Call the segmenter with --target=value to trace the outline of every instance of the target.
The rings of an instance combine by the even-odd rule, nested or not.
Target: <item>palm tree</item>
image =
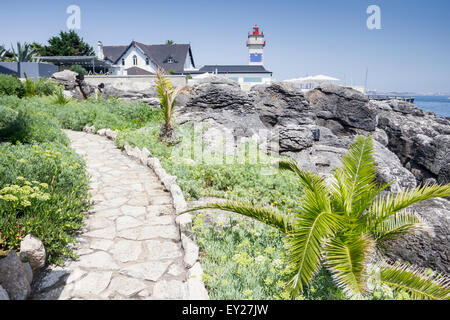
[[[0,61],[3,59],[7,52],[4,46],[2,45],[0,45]]]
[[[223,203],[209,204],[191,209],[186,212],[202,209],[219,209],[236,213],[253,218],[279,230],[287,236],[289,246],[288,253],[290,266],[295,270],[295,275],[287,285],[293,297],[298,296],[308,286],[322,265],[331,272],[336,283],[349,298],[364,298],[369,294],[371,285],[378,283],[385,284],[398,291],[405,290],[415,299],[450,299],[450,279],[442,275],[431,276],[419,268],[412,268],[400,263],[392,264],[383,258],[382,253],[385,242],[422,227],[423,223],[419,217],[404,210],[413,204],[432,198],[450,196],[450,185],[423,186],[415,189],[407,189],[394,195],[389,193],[385,195],[380,193],[391,184],[378,185],[375,181],[376,165],[373,155],[373,139],[358,136],[342,160],[343,165],[334,171],[334,182],[328,184],[318,175],[301,170],[294,161],[279,161],[279,168],[293,172],[297,175],[303,187],[303,196],[298,208],[292,215],[286,215],[271,207],[256,206],[246,202],[227,201]]]
[[[186,90],[187,86],[182,86],[174,88],[170,80],[164,75],[164,71],[160,68],[156,74],[156,81],[157,88],[156,88],[160,103],[163,113],[164,119],[164,123],[160,135],[160,140],[165,141],[170,143],[172,142],[174,126],[174,118],[173,116],[176,105],[176,99],[178,95]]]
[[[11,46],[13,56],[18,65],[18,76],[21,77],[21,62],[30,62],[34,54],[34,50],[31,46],[31,45],[25,42],[22,46],[20,42],[17,42],[17,44],[16,51],[12,45]]]
[[[14,57],[17,62],[30,62],[35,52],[31,45],[27,43],[24,43],[23,45],[19,42],[17,42],[16,50],[11,44],[12,52]]]

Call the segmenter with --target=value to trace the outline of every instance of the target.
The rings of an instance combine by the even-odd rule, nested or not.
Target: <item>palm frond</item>
[[[416,267],[409,267],[405,265],[393,266],[384,262],[379,264],[379,277],[374,279],[375,282],[388,285],[388,286],[397,291],[404,290],[410,294],[413,299],[422,300],[450,300],[450,279],[446,276],[438,274],[434,276],[427,275],[425,271]]]
[[[413,213],[398,212],[393,215],[375,225],[371,232],[374,237],[376,242],[381,245],[382,242],[388,240],[393,240],[403,235],[413,232],[417,230],[424,229],[426,225],[420,218],[420,217]]]
[[[296,213],[293,223],[293,231],[288,239],[289,249],[289,262],[292,267],[295,268],[296,274],[288,284],[293,296],[302,293],[304,285],[308,285],[319,269],[321,261],[322,248],[325,241],[339,230],[344,227],[343,217],[331,211],[329,199],[323,189],[310,190],[306,188],[304,190],[305,196],[298,213]]]
[[[331,272],[336,283],[344,292],[347,296],[356,298],[364,296],[367,291],[367,264],[374,247],[374,241],[366,236],[361,236],[357,238],[346,238],[336,237],[329,241],[325,249],[326,253],[325,262],[327,267]]]
[[[390,218],[393,215],[416,203],[434,198],[443,197],[450,197],[450,184],[445,185],[427,185],[414,189],[406,189],[394,195],[390,194],[384,197],[381,197],[374,201],[367,214],[367,218],[369,226],[372,230],[383,221]]]
[[[237,213],[254,219],[273,227],[286,234],[292,231],[292,220],[290,216],[286,214],[282,213],[275,209],[271,207],[265,207],[254,205],[252,203],[240,201],[227,201],[220,203],[210,203],[203,206],[196,207],[185,211],[183,213],[206,209],[217,209]]]
[[[280,169],[290,171],[295,173],[299,177],[301,185],[305,188],[313,191],[319,188],[323,189],[325,186],[323,179],[319,176],[313,173],[309,172],[299,169],[295,161],[291,160],[281,160],[277,163]]]
[[[345,213],[350,216],[359,216],[362,210],[367,209],[361,204],[368,205],[368,193],[370,192],[372,199],[377,195],[372,191],[376,190],[377,185],[375,180],[376,174],[376,163],[373,156],[373,141],[371,137],[365,138],[359,135],[349,149],[342,159],[342,167],[337,168],[334,173],[336,181],[334,188],[336,193],[335,198],[341,200],[341,206]]]

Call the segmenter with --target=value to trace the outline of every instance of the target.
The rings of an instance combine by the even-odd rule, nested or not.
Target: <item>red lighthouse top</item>
[[[260,33],[259,30],[259,26],[257,25],[256,24],[253,28],[254,32],[253,30],[253,35],[263,35],[263,32]]]

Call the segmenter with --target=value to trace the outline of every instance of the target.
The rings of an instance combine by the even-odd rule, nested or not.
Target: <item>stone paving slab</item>
[[[67,261],[63,268],[51,266],[38,275],[33,284],[33,299],[142,299],[182,299],[186,290],[187,271],[183,263],[184,252],[181,245],[180,232],[175,222],[175,213],[171,197],[152,170],[132,159],[116,148],[113,142],[104,137],[80,132],[66,131],[71,141],[72,148],[86,159],[88,172],[91,177],[91,195],[95,204],[87,218],[85,227],[78,237],[80,241],[76,246],[75,252],[80,258]]]

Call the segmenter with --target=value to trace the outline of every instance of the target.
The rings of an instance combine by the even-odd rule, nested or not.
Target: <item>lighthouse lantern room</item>
[[[264,65],[264,49],[266,42],[264,39],[264,33],[259,31],[258,25],[253,26],[253,33],[249,32],[248,37],[247,46],[249,49],[249,65]]]

